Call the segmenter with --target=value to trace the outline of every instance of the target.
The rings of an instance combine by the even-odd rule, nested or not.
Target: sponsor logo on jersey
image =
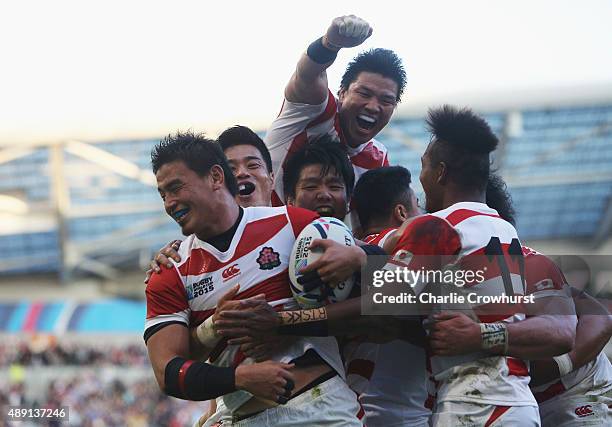
[[[579,418],[583,418],[585,417],[594,415],[592,408],[592,405],[583,405],[585,406],[580,406],[575,409],[575,413]]]
[[[279,253],[274,251],[272,247],[263,247],[259,254],[259,256],[256,260],[260,267],[259,268],[263,270],[270,270],[281,265],[280,257]]]
[[[197,297],[208,293],[214,290],[214,284],[213,286],[212,276],[208,276],[193,284],[189,284],[186,286],[187,296],[188,300],[191,300]]]
[[[222,277],[224,282],[231,279],[232,278],[237,276],[241,273],[240,269],[237,264],[234,264],[222,271]]]

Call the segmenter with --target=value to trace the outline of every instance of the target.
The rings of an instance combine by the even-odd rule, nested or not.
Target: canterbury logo
[[[586,406],[581,406],[576,408],[575,410],[575,414],[580,418],[588,416],[593,415],[592,406],[590,405],[584,405]]]
[[[222,276],[224,281],[228,280],[240,274],[240,270],[237,264],[234,264],[226,269],[222,272]]]

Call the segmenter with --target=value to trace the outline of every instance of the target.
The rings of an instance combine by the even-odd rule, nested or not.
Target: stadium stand
[[[501,145],[495,154],[494,165],[508,183],[518,214],[517,227],[522,240],[536,240],[582,238],[593,240],[593,247],[601,244],[610,234],[610,214],[612,198],[612,105],[592,106],[486,113],[485,117],[501,140]],[[420,170],[420,156],[429,141],[422,118],[401,118],[395,120],[381,138],[390,149],[392,161],[407,166],[417,177]],[[415,188],[420,189],[417,181]]]
[[[150,253],[181,234],[163,212],[149,167],[149,153],[156,140],[128,140],[90,143],[70,141],[54,145],[0,149],[0,213],[4,224],[0,229],[0,275],[24,273],[59,272],[65,278],[73,274],[90,273],[113,280],[123,268],[133,268],[149,259]],[[519,233],[526,241],[579,238],[589,240],[595,247],[608,239],[612,222],[612,103],[607,104],[488,112],[484,115],[502,141],[495,155],[494,164],[507,181],[517,209]],[[408,167],[416,178],[420,170],[420,156],[429,141],[422,117],[398,116],[379,137],[389,148],[392,162]],[[10,211],[10,202],[23,206]],[[417,179],[415,188],[420,192]]]

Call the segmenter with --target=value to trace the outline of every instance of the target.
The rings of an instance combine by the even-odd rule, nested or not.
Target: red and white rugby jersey
[[[427,375],[424,349],[402,340],[396,340],[385,344],[379,344],[364,342],[349,342],[344,350],[345,363],[348,385],[359,395],[359,399],[366,413],[366,423],[370,426],[398,426],[402,425],[419,426],[427,426],[431,412],[425,406],[427,395],[426,385]],[[378,233],[368,235],[362,240],[368,244],[375,244],[382,247],[387,239],[397,228],[387,228]]]
[[[583,366],[565,375],[559,379],[536,387],[532,387],[532,391],[536,399],[540,405],[547,404],[551,404],[560,400],[573,397],[582,397],[590,395],[599,396],[608,393],[612,390],[612,365],[603,350],[596,358]]]
[[[360,336],[353,339],[349,339],[344,344],[342,351],[345,362],[345,367],[347,378],[347,384],[358,396],[365,392],[373,373],[379,345],[375,343],[362,342]],[[382,247],[385,240],[397,228],[389,228],[376,233],[365,236],[362,240],[366,243]]]
[[[398,228],[385,228],[380,233],[376,233],[365,236],[362,240],[367,244],[376,245],[383,248],[386,241]]]
[[[569,286],[563,274],[557,265],[547,256],[533,249],[526,246],[522,246],[522,250],[525,262],[525,272],[526,294],[533,294],[535,299],[553,296],[560,296],[569,297],[570,293]]]
[[[602,395],[612,389],[612,365],[602,350],[594,360],[554,381],[531,388],[536,399],[541,405],[545,403],[548,405],[563,399],[574,397],[581,397],[589,395]],[[544,296],[568,295],[567,290],[568,284],[563,274],[556,264],[548,257],[528,247],[523,247],[523,252],[525,256],[527,293],[532,294],[537,298]]]
[[[147,311],[145,330],[163,322],[176,321],[191,327],[197,326],[214,313],[219,298],[235,285],[240,284],[240,290],[237,298],[242,299],[265,293],[267,302],[280,309],[298,309],[289,287],[288,268],[289,256],[296,238],[304,227],[319,216],[308,210],[288,206],[275,208],[265,207],[245,208],[243,216],[227,251],[221,252],[211,245],[192,235],[182,242],[179,251],[182,261],[169,269],[162,267],[162,273],[153,275],[146,289]],[[288,362],[302,355],[309,349],[313,349],[343,377],[344,372],[336,340],[332,337],[306,337],[297,339],[281,353],[274,355],[273,360]],[[210,362],[218,366],[237,366],[247,358],[236,345],[227,346],[223,340],[212,353]],[[225,405],[232,409],[241,405],[228,402],[224,397]]]
[[[282,205],[284,201],[282,185],[283,179],[283,169],[288,157],[300,149],[311,139],[318,136],[327,134],[338,139],[346,145],[355,174],[355,183],[365,171],[389,165],[388,156],[388,151],[384,145],[374,139],[366,143],[354,148],[347,145],[339,123],[338,112],[338,102],[332,93],[328,89],[328,97],[323,103],[316,105],[294,103],[285,99],[279,115],[272,123],[264,139],[271,155],[275,181],[272,202],[275,206]]]
[[[516,231],[512,225],[499,217],[498,213],[483,203],[471,202],[460,202],[440,211],[415,218],[400,237],[394,251],[394,260],[414,270],[425,269],[435,269],[453,266],[463,270],[482,271],[484,280],[480,282],[474,281],[456,290],[479,295],[524,295],[524,287],[521,273],[524,269],[521,247]],[[510,406],[535,406],[536,402],[528,387],[529,377],[527,362],[511,357],[490,355],[482,352],[458,356],[428,356],[428,368],[437,384],[437,401],[458,401]],[[483,304],[478,306],[463,304],[437,304],[434,311],[453,310],[472,310],[475,317],[481,322],[512,322],[525,319],[524,308],[520,305]],[[424,290],[425,282],[412,288],[418,294]],[[442,255],[437,257],[419,258],[412,255]]]

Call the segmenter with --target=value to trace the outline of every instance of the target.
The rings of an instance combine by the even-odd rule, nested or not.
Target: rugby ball
[[[318,259],[322,254],[321,250],[310,251],[310,245],[314,239],[330,239],[347,246],[354,246],[355,242],[351,231],[343,222],[333,217],[323,217],[315,220],[304,228],[298,236],[291,252],[289,263],[289,274],[291,290],[297,303],[303,308],[315,308],[346,299],[350,293],[354,284],[354,278],[352,277],[334,287],[326,286],[305,292],[302,285],[296,280],[301,277],[300,270]]]

